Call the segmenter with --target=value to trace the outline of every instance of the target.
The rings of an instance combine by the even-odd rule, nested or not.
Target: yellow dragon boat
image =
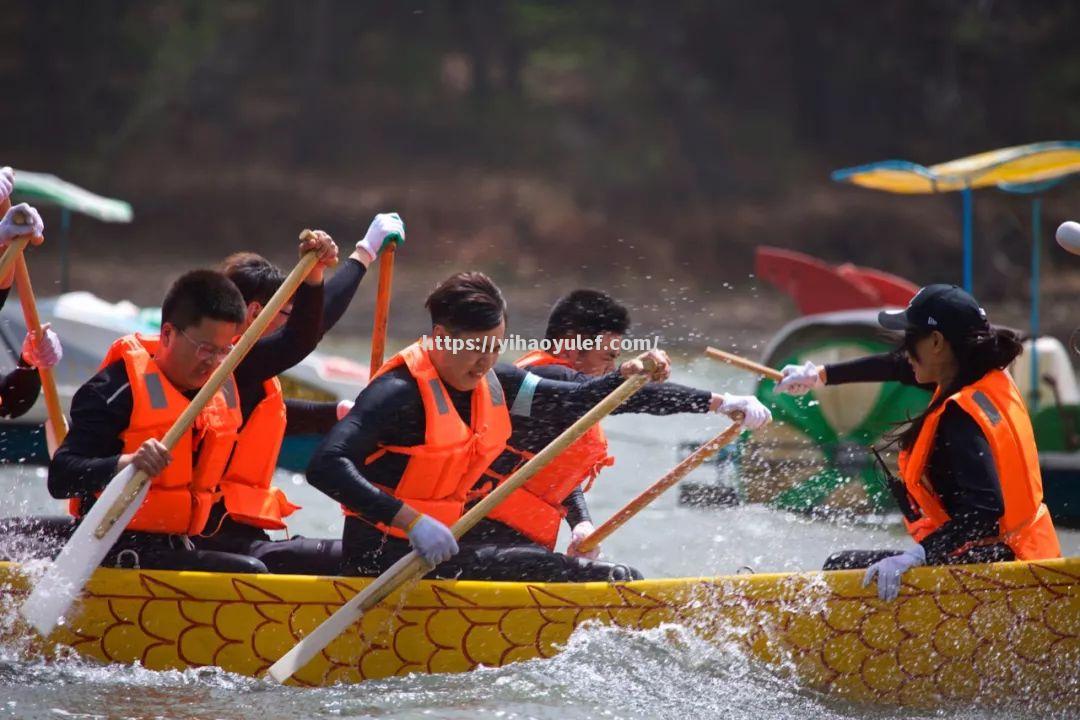
[[[418,581],[373,610],[295,676],[295,683],[316,686],[415,673],[457,672],[555,655],[580,625],[598,623],[644,630],[675,622],[710,640],[733,646],[807,687],[854,701],[929,707],[961,703],[997,703],[1037,697],[1042,707],[1075,704],[1080,682],[1080,557],[1045,562],[920,568],[908,573],[899,599],[885,603],[861,585],[861,571],[742,575],[614,583],[557,584]],[[49,653],[59,644],[106,663],[135,663],[158,670],[213,666],[244,675],[259,676],[293,644],[369,582],[364,579],[102,569],[95,573],[73,618],[55,631],[49,642],[31,641],[32,653]],[[0,605],[10,617],[30,585],[18,565],[0,562]],[[29,631],[10,621],[4,623],[4,643],[26,643]]]

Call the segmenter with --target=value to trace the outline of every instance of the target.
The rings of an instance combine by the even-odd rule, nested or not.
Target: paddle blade
[[[270,667],[267,675],[282,684],[306,665],[333,641],[361,618],[363,614],[412,577],[425,571],[425,566],[415,551],[411,551],[396,562],[359,593],[352,598],[295,645],[283,656]]]
[[[144,483],[134,501],[129,504],[117,521],[101,539],[96,536],[96,531],[110,508],[121,496],[128,481],[135,476],[135,468],[130,465],[113,478],[44,575],[38,580],[29,596],[20,608],[20,615],[43,636],[47,637],[69,610],[90,577],[100,564],[141,505],[150,487],[150,482]]]

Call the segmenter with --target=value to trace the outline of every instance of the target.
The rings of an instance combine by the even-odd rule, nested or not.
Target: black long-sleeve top
[[[672,383],[652,384],[629,401],[618,412],[644,412],[654,415],[665,415],[679,413],[708,413],[712,394],[708,392]],[[539,452],[567,428],[569,423],[530,417],[520,418],[514,417],[513,430],[508,446],[533,453]],[[590,380],[590,376],[565,366],[552,364],[533,366],[527,370],[544,379],[581,384]],[[581,521],[592,521],[584,494],[580,487],[574,489],[562,503],[567,512],[566,519],[571,528]],[[492,463],[492,469],[501,475],[509,473],[519,461],[519,456],[510,452],[506,452]]]
[[[241,411],[245,422],[259,402],[265,397],[263,382],[295,366],[315,350],[319,341],[343,316],[366,272],[366,268],[357,260],[348,258],[325,283],[325,290],[320,292],[317,304],[313,293],[306,293],[302,297],[299,288],[294,300],[293,310],[283,328],[261,339],[237,369],[235,375],[241,402]],[[336,404],[286,400],[287,416],[286,434],[324,434],[336,421]],[[312,287],[305,284],[301,288]]]
[[[397,453],[384,453],[369,464],[365,461],[383,445],[414,446],[424,444],[425,420],[423,405],[416,382],[403,365],[377,378],[361,392],[349,414],[329,432],[315,452],[307,470],[308,483],[371,521],[389,523],[404,503],[375,485],[391,489],[399,482],[409,458]],[[553,422],[565,428],[618,386],[623,379],[616,372],[578,384],[539,378],[530,397],[518,403],[518,394],[529,373],[512,365],[500,363],[494,369],[515,425],[529,418],[539,422]],[[670,399],[660,385],[652,384],[644,387],[615,412],[642,412]],[[463,422],[470,423],[472,392],[446,387],[449,397]],[[694,406],[708,410],[708,392]]]
[[[324,284],[313,285],[303,282],[294,294],[292,310],[286,322],[274,332],[265,335],[258,340],[233,372],[240,399],[241,412],[245,421],[265,395],[263,383],[298,364],[313,351],[322,335],[322,323],[324,308]]]
[[[17,360],[16,368],[0,377],[0,418],[17,418],[29,411],[36,401],[41,389],[39,372],[20,355]],[[0,309],[4,305],[11,289],[3,287],[0,291]]]
[[[975,420],[956,404],[949,403],[941,415],[925,473],[951,519],[922,541],[928,564],[948,564],[951,554],[968,543],[999,535],[999,519],[1005,513],[1000,481],[987,438]],[[877,382],[894,381],[932,391],[933,386],[920,385],[916,382],[913,370],[902,353],[888,353],[825,366],[828,386],[856,382]]]

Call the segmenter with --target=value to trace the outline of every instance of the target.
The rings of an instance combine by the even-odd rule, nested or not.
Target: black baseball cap
[[[906,309],[897,311],[880,311],[878,318],[880,325],[886,329],[898,331],[939,331],[948,338],[957,338],[976,330],[989,330],[989,325],[985,311],[971,295],[958,286],[945,284],[935,284],[924,287],[912,298]]]

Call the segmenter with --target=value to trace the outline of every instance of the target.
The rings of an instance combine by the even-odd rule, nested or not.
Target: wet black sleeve
[[[133,399],[123,362],[118,360],[104,369],[76,391],[71,404],[71,425],[68,433],[49,465],[48,490],[54,498],[88,497],[101,490],[116,473],[116,468],[123,446],[120,435],[129,426],[133,403]]]
[[[377,450],[380,442],[388,442],[393,428],[416,424],[402,416],[402,408],[411,408],[421,403],[416,383],[391,372],[376,379],[361,392],[349,414],[329,431],[314,453],[307,469],[308,482],[322,492],[370,520],[389,523],[404,503],[372,484],[362,473],[358,463]]]
[[[527,380],[530,372],[505,363],[498,363],[494,369],[504,391],[507,405],[513,415],[529,417],[544,421],[569,424],[582,415],[620,385],[623,379],[618,373],[611,373],[579,383],[544,379],[534,375],[535,380]]]
[[[235,379],[242,398],[252,393],[249,389],[297,365],[314,350],[321,336],[324,290],[322,284],[316,285],[302,283],[294,295],[292,314],[281,328],[257,341],[235,371]]]
[[[20,356],[15,369],[0,379],[0,417],[7,418],[17,418],[26,413],[35,403],[40,391],[40,378],[37,370],[28,364]],[[10,287],[0,289],[0,309],[5,304],[10,292]]]
[[[325,296],[323,314],[322,333],[326,333],[337,324],[347,309],[352,300],[359,285],[366,273],[366,269],[363,264],[352,258],[345,260],[325,284]]]
[[[36,401],[41,390],[40,376],[36,368],[27,366],[21,357],[16,368],[0,379],[0,417],[9,418],[16,418],[22,416],[32,408]]]
[[[951,554],[970,542],[997,536],[999,532],[999,519],[1005,513],[1000,482],[987,439],[976,421],[956,404],[949,403],[941,416],[927,471],[928,476],[951,520],[922,541],[928,564],[948,564]]]
[[[708,413],[712,393],[673,383],[648,383],[616,409],[612,414],[635,413],[642,413],[654,415],[664,415],[680,413]],[[530,368],[527,370],[547,380],[554,380],[581,384],[593,380],[590,376],[560,365],[544,365]]]
[[[566,520],[571,529],[579,523],[592,520],[587,505],[584,492],[579,487],[573,490],[564,500],[562,504],[567,511]]]
[[[892,352],[826,365],[826,378],[828,386],[860,382],[880,382],[895,381],[905,385],[922,387],[932,391],[933,386],[920,385],[916,382],[913,370],[902,352]]]
[[[285,398],[287,424],[285,434],[289,435],[326,434],[337,422],[337,402],[319,402]]]

